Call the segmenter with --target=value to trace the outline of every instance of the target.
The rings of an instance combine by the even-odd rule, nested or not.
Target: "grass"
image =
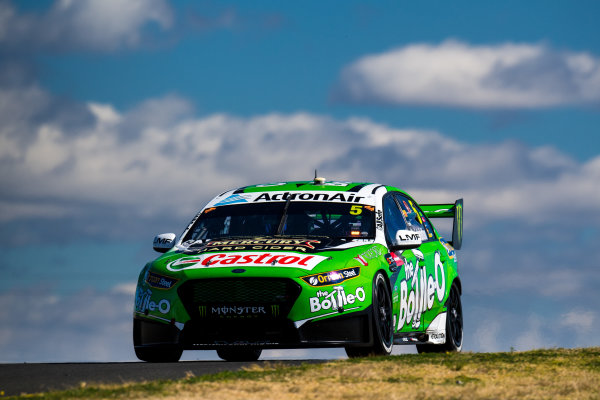
[[[71,390],[25,396],[34,399],[213,399],[366,399],[490,399],[600,399],[600,347],[580,349],[551,349],[522,352],[403,355],[388,357],[374,357],[335,361],[323,364],[305,364],[295,367],[288,367],[274,363],[261,366],[254,365],[242,371],[220,373],[171,381],[165,380],[120,385],[84,386]]]

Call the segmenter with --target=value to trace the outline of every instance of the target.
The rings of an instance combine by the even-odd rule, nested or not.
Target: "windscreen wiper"
[[[287,212],[291,200],[291,196],[290,195],[287,199],[284,207],[282,216],[280,220],[276,234],[277,235],[281,235],[285,226],[285,224],[287,220]]]

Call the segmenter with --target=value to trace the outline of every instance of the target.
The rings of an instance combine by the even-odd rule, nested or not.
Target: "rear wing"
[[[428,218],[453,218],[453,223],[452,240],[448,242],[457,250],[461,249],[463,234],[463,199],[459,199],[453,204],[422,204],[420,205],[423,211]]]

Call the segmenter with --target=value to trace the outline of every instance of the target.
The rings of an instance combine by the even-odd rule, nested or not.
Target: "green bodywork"
[[[145,266],[139,275],[134,315],[161,323],[174,325],[181,329],[190,318],[178,295],[178,288],[190,279],[218,278],[291,278],[302,288],[301,293],[286,317],[300,326],[305,323],[367,310],[371,305],[374,275],[380,270],[388,280],[392,299],[394,331],[399,339],[406,333],[426,331],[439,314],[445,312],[445,302],[454,283],[460,287],[457,270],[457,260],[454,248],[433,229],[434,233],[416,249],[391,251],[379,232],[374,239],[359,239],[343,248],[310,249],[310,238],[286,237],[257,238],[258,246],[240,241],[198,254],[189,254],[176,246]],[[235,198],[236,194],[263,193],[296,193],[324,191],[339,193],[353,204],[371,204],[379,211],[383,192],[397,191],[410,198],[405,192],[390,186],[373,187],[375,195],[366,203],[358,189],[371,184],[361,183],[342,183],[337,186],[333,183],[318,185],[310,181],[244,187],[221,197]],[[458,207],[462,216],[462,200],[459,206],[455,204],[429,205],[421,206],[426,217],[441,217],[456,218]],[[318,261],[313,269],[296,267],[292,261],[302,262],[308,257],[312,257],[307,263]],[[235,310],[223,310],[224,317],[234,316]],[[264,264],[270,260],[279,260],[289,264],[283,265],[279,262]],[[213,263],[203,264],[211,254]],[[462,243],[462,218],[459,230]],[[257,263],[260,254],[268,254]],[[250,318],[253,310],[245,310]],[[334,270],[340,273],[326,275]],[[206,206],[214,205],[217,199]],[[227,298],[228,293],[223,293],[223,298]],[[272,313],[278,310],[265,310]],[[267,245],[268,240],[274,241]]]

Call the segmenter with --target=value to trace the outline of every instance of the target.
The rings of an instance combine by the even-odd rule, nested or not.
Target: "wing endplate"
[[[423,211],[428,218],[453,218],[453,226],[452,241],[448,242],[458,251],[462,246],[463,230],[463,198],[456,200],[455,204],[422,204],[420,205]]]

